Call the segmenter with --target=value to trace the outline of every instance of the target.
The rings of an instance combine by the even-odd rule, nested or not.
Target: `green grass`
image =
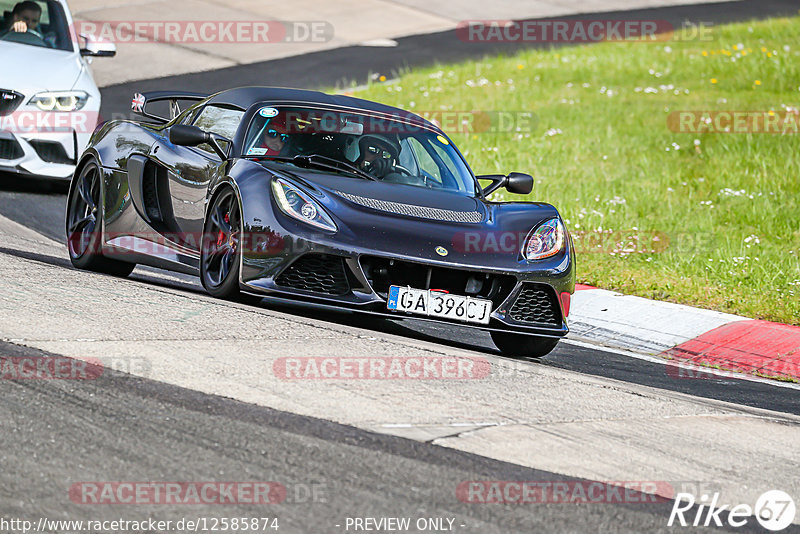
[[[404,73],[396,82],[371,84],[356,95],[415,111],[458,110],[504,110],[533,112],[538,120],[516,133],[455,133],[451,135],[477,173],[520,171],[532,173],[537,181],[530,199],[550,202],[560,210],[575,238],[612,232],[665,236],[656,253],[627,253],[625,244],[607,243],[594,253],[580,246],[577,281],[627,293],[793,324],[800,322],[800,135],[703,133],[673,133],[666,124],[671,110],[773,110],[781,115],[800,106],[800,17],[714,27],[711,41],[640,43],[610,43],[520,53],[512,57],[496,57]],[[504,192],[494,198],[516,197]]]

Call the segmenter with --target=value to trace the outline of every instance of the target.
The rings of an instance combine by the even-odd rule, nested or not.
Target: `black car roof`
[[[229,105],[247,109],[254,104],[267,101],[272,102],[286,102],[324,104],[364,111],[387,114],[401,117],[407,120],[419,122],[432,129],[439,130],[439,128],[423,118],[411,112],[398,108],[354,97],[336,94],[329,94],[317,91],[291,88],[250,86],[225,90],[211,96],[208,103]]]

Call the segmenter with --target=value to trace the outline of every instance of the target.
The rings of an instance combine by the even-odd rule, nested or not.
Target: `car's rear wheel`
[[[135,263],[123,262],[102,256],[102,232],[101,177],[99,167],[96,162],[90,161],[80,169],[68,195],[66,220],[67,244],[71,262],[75,267],[120,276],[128,276],[135,267]]]
[[[559,339],[522,334],[495,331],[491,331],[491,336],[493,341],[503,354],[510,357],[517,357],[540,358],[548,354],[557,346]]]
[[[241,293],[239,283],[242,236],[242,221],[240,205],[236,193],[231,187],[223,186],[223,189],[216,194],[206,215],[201,251],[200,267],[202,284],[209,294],[215,297],[252,303],[259,302],[260,298]]]

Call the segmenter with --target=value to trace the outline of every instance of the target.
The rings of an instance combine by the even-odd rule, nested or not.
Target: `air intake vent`
[[[18,142],[14,139],[8,139],[0,138],[0,159],[11,160],[20,158],[25,154]]]
[[[525,283],[522,290],[516,298],[509,312],[509,316],[517,322],[527,324],[538,324],[560,326],[561,322],[561,314],[556,300],[554,291],[548,286],[540,284]]]
[[[475,211],[457,211],[426,207],[414,205],[374,199],[337,191],[337,194],[350,201],[359,205],[381,211],[413,217],[447,222],[468,223],[481,223],[483,219],[482,213]]]
[[[335,295],[342,295],[348,293],[350,289],[345,271],[344,258],[338,256],[323,254],[306,254],[294,262],[275,279],[275,284],[280,286],[314,292]]]
[[[42,160],[50,163],[69,164],[73,164],[76,162],[68,156],[62,144],[54,141],[30,140],[29,142]]]

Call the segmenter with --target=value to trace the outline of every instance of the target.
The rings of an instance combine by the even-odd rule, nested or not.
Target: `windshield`
[[[390,183],[395,183],[461,193],[472,196],[476,194],[475,180],[461,157],[447,138],[419,122],[398,117],[389,118],[358,112],[342,112],[324,108],[273,106],[260,106],[246,132],[243,156],[261,159],[272,159],[325,167],[333,173],[349,177],[368,178]]]
[[[24,1],[0,0],[0,9],[3,15],[0,25],[0,40],[35,46],[69,51],[73,50],[65,14],[61,5],[57,1],[22,0]]]

